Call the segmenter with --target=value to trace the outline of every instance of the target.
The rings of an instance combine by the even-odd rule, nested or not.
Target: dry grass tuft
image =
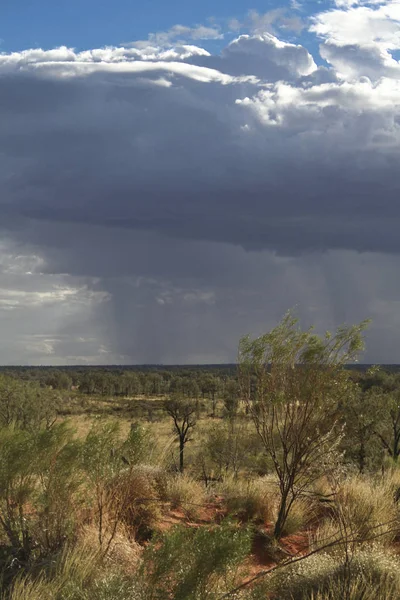
[[[167,482],[166,491],[166,498],[171,504],[171,508],[178,508],[182,510],[188,518],[196,518],[205,502],[205,491],[203,485],[185,474],[170,477]]]
[[[252,521],[264,523],[270,522],[275,520],[277,512],[278,490],[274,479],[270,477],[262,477],[256,479],[244,481],[243,480],[230,478],[225,480],[217,487],[217,492],[223,496],[229,513],[236,516],[244,521]]]
[[[340,517],[339,521],[343,522],[347,536],[362,542],[369,540],[376,537],[382,543],[389,543],[394,539],[398,518],[398,512],[393,493],[391,480],[373,480],[360,477],[355,477],[345,481],[338,490],[337,497],[337,503],[336,518]]]
[[[283,535],[292,535],[307,528],[310,524],[310,523],[316,519],[318,510],[315,502],[311,499],[298,498],[292,505],[283,529]]]

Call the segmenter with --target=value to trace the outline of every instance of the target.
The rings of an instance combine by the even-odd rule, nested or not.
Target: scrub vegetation
[[[291,312],[272,330],[254,339],[246,337],[239,342],[238,365],[197,367],[74,368],[10,368],[0,373],[0,599],[7,600],[198,600],[240,599],[325,600],[387,600],[400,598],[400,375],[395,368],[354,367],[362,348],[366,322],[319,336],[311,330],[302,330]]]

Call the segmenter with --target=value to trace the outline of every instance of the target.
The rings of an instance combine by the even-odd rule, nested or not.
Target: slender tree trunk
[[[183,437],[181,436],[180,435],[179,442],[179,468],[181,473],[183,473],[184,469],[184,446],[185,442]]]
[[[365,443],[363,439],[360,443],[359,451],[358,455],[359,463],[359,473],[363,475],[365,468],[366,454],[365,447]]]
[[[278,540],[282,536],[284,525],[285,525],[288,513],[287,507],[288,503],[289,490],[287,489],[282,492],[279,509],[277,520],[274,529],[274,538]]]
[[[398,456],[399,458],[400,451],[399,447],[400,439],[399,433],[395,427],[394,430],[394,435],[393,454],[393,459],[396,463],[398,460]]]
[[[216,410],[216,406],[215,393],[212,393],[212,417],[215,417]]]

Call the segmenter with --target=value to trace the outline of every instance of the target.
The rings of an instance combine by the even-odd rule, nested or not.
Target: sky
[[[318,332],[370,318],[364,363],[400,363],[400,0],[267,1],[194,2],[150,0],[139,8],[127,0],[51,2],[47,0],[2,0],[0,12],[0,364],[62,365],[66,364],[221,363],[235,361],[238,341],[243,334],[260,335],[274,326],[289,308],[294,308],[304,328],[314,324]]]

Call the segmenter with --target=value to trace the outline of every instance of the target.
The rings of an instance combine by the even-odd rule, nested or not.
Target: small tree
[[[194,428],[196,421],[195,413],[196,413],[196,404],[178,397],[174,397],[166,400],[164,403],[164,408],[168,415],[172,418],[176,435],[179,441],[179,469],[181,473],[184,471],[184,448],[189,439],[190,430]]]
[[[312,333],[311,329],[302,332],[297,325],[297,320],[289,312],[277,327],[270,332],[254,340],[247,336],[241,340],[239,348],[239,378],[242,395],[267,454],[271,458],[279,482],[280,502],[274,533],[276,538],[280,538],[294,502],[329,465],[332,452],[336,449],[341,437],[341,430],[337,422],[338,405],[348,393],[351,383],[343,368],[346,363],[354,360],[358,352],[363,348],[362,332],[367,322],[351,327],[340,327],[334,336],[328,333],[322,338]]]
[[[385,451],[396,464],[399,460],[400,452],[400,391],[387,392],[380,390],[375,390],[374,400],[379,409],[379,414],[380,418],[376,425],[375,433]],[[370,390],[373,392],[374,388]]]
[[[229,380],[226,385],[223,393],[224,415],[231,421],[233,421],[237,415],[239,409],[240,393],[240,389],[238,384],[236,380]]]
[[[342,409],[345,422],[345,436],[342,445],[346,455],[349,459],[356,462],[360,473],[363,474],[368,466],[374,461],[376,463],[381,458],[381,454],[378,442],[375,433],[382,416],[382,410],[377,401],[376,394],[373,387],[363,392],[359,385],[355,385],[353,391],[347,397]]]

